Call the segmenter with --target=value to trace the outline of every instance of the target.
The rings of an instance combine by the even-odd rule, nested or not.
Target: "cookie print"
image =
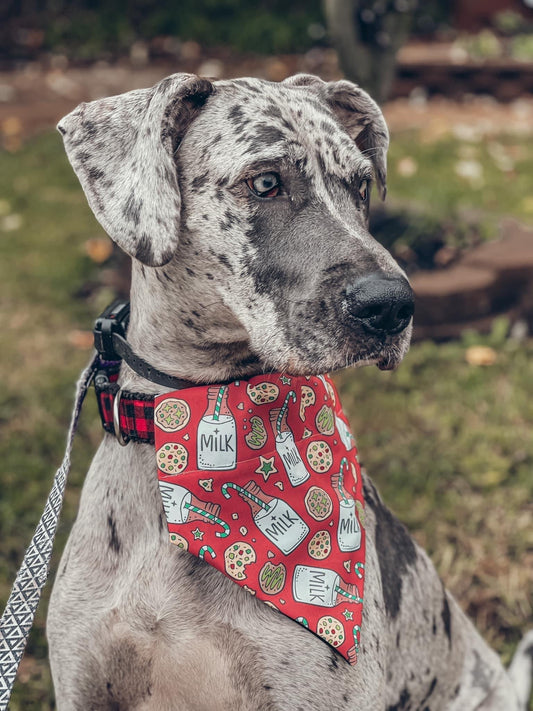
[[[328,443],[322,440],[310,442],[307,448],[306,455],[306,459],[309,466],[317,473],[326,473],[331,468],[333,461],[332,451]]]
[[[185,447],[180,443],[171,442],[162,446],[157,452],[156,458],[158,469],[163,473],[167,475],[174,475],[179,474],[184,471],[188,463],[188,453]]]
[[[160,402],[155,409],[154,414],[155,424],[161,429],[166,432],[175,432],[181,430],[189,423],[190,417],[190,409],[188,404],[184,400],[176,398],[169,397]]]
[[[279,388],[275,383],[269,382],[263,382],[253,386],[249,383],[246,389],[248,396],[253,403],[258,405],[270,403],[275,401],[279,394]]]
[[[345,641],[345,634],[343,624],[339,620],[334,617],[328,616],[324,616],[319,619],[317,626],[317,634],[327,641],[331,646],[336,647],[340,646]]]
[[[250,417],[250,424],[251,430],[245,437],[245,439],[247,446],[254,450],[263,448],[267,440],[267,433],[262,419],[257,416]]]
[[[246,542],[240,541],[227,547],[224,554],[224,561],[226,573],[235,580],[243,580],[247,578],[246,566],[256,562],[256,554],[254,548]]]
[[[259,583],[261,588],[265,594],[272,595],[278,594],[284,587],[286,579],[286,568],[281,562],[277,565],[270,562],[266,562],[259,573]]]
[[[170,533],[169,536],[170,542],[175,545],[182,550],[187,551],[189,546],[187,539],[180,535],[176,533]]]
[[[333,504],[332,500],[325,490],[319,487],[313,486],[308,491],[305,497],[305,503],[306,509],[310,516],[318,521],[324,520],[330,516],[333,510]]]
[[[331,534],[326,530],[321,530],[314,534],[308,544],[308,552],[311,557],[316,560],[323,560],[328,557],[331,551]]]
[[[305,422],[305,410],[316,402],[316,397],[315,393],[313,389],[307,385],[303,385],[300,389],[300,400],[299,415],[301,420]]]
[[[334,417],[332,409],[326,405],[323,405],[317,414],[315,420],[316,427],[319,432],[324,435],[333,435],[335,430]]]

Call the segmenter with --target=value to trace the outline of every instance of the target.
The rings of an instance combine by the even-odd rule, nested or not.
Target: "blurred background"
[[[217,78],[251,75],[277,81],[298,71],[316,73],[328,81],[346,76],[366,88],[381,103],[391,130],[388,202],[372,207],[372,233],[389,248],[409,274],[417,294],[414,345],[395,374],[368,369],[341,373],[337,377],[364,463],[388,503],[430,553],[443,579],[489,642],[507,661],[522,632],[533,624],[533,201],[533,0],[257,0],[182,0],[178,3],[116,0],[7,0],[0,9],[0,464],[0,601],[2,607],[41,512],[55,471],[61,460],[77,374],[90,355],[92,321],[115,296],[129,292],[129,262],[114,247],[93,218],[53,127],[59,118],[83,101],[150,85],[172,72],[189,71]],[[12,710],[54,709],[44,630],[46,599],[41,606],[11,703]],[[91,395],[84,412],[54,556],[54,571],[74,517],[85,471],[102,435]]]

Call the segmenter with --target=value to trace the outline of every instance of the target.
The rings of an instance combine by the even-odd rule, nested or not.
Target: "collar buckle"
[[[97,319],[93,330],[95,347],[102,361],[116,361],[121,360],[121,356],[116,351],[113,341],[113,334],[117,334],[125,339],[129,323],[130,311],[130,302],[123,299],[117,299],[107,307]]]

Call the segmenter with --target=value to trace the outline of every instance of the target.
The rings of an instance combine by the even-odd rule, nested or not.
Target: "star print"
[[[262,474],[265,481],[266,482],[271,474],[277,473],[278,471],[274,464],[274,456],[266,458],[260,455],[260,464],[255,472],[259,474]]]
[[[342,613],[346,620],[353,620],[353,612],[352,612],[347,609],[345,609],[343,613]]]
[[[280,379],[283,385],[290,385],[291,383],[291,379],[283,375],[283,376],[280,377]]]
[[[194,538],[194,540],[203,540],[203,536],[206,534],[197,527],[196,529],[192,531]]]

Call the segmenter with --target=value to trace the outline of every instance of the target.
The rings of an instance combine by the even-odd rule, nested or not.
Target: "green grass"
[[[434,141],[422,140],[418,133],[409,131],[396,134],[391,142],[389,154],[389,194],[393,202],[410,205],[427,212],[437,219],[445,220],[455,213],[476,211],[486,222],[503,214],[511,214],[519,219],[533,220],[533,146],[527,137],[501,136],[496,139],[464,141],[451,136],[446,136]],[[412,157],[419,169],[410,177],[402,176],[399,172],[400,161]],[[479,176],[463,177],[455,171],[478,170]]]
[[[491,337],[466,336],[464,341],[438,346],[428,342],[414,346],[399,371],[389,374],[371,368],[339,375],[344,405],[353,423],[362,460],[388,502],[430,552],[443,578],[489,641],[507,659],[522,630],[533,624],[533,443],[530,430],[533,419],[533,341],[520,345],[505,339],[499,326]],[[0,391],[0,599],[3,603],[41,512],[56,468],[61,460],[76,378],[89,353],[75,348],[69,336],[74,329],[89,329],[94,317],[110,296],[108,289],[100,284],[101,269],[90,260],[83,247],[87,239],[101,235],[63,153],[59,137],[51,133],[33,141],[14,155],[4,154],[0,185],[0,362],[3,386]],[[458,147],[452,142],[426,146],[405,135],[393,142],[390,195],[431,211],[437,218],[474,202],[479,196],[457,186],[452,167]],[[44,634],[46,598],[41,606],[12,701],[12,711],[54,708]],[[54,557],[54,569],[75,514],[84,473],[101,436],[95,404],[90,396],[84,411]],[[512,211],[525,217],[516,193],[533,194],[531,188],[486,171],[495,203],[481,204],[488,217]],[[497,351],[496,364],[485,368],[470,366],[465,359],[466,348],[474,342],[487,343]],[[411,179],[395,177],[396,161],[409,154],[419,162],[419,172]],[[531,183],[531,149],[524,140],[522,171],[528,167]],[[86,283],[97,284],[89,299],[83,296]],[[475,145],[485,162],[484,147]]]

